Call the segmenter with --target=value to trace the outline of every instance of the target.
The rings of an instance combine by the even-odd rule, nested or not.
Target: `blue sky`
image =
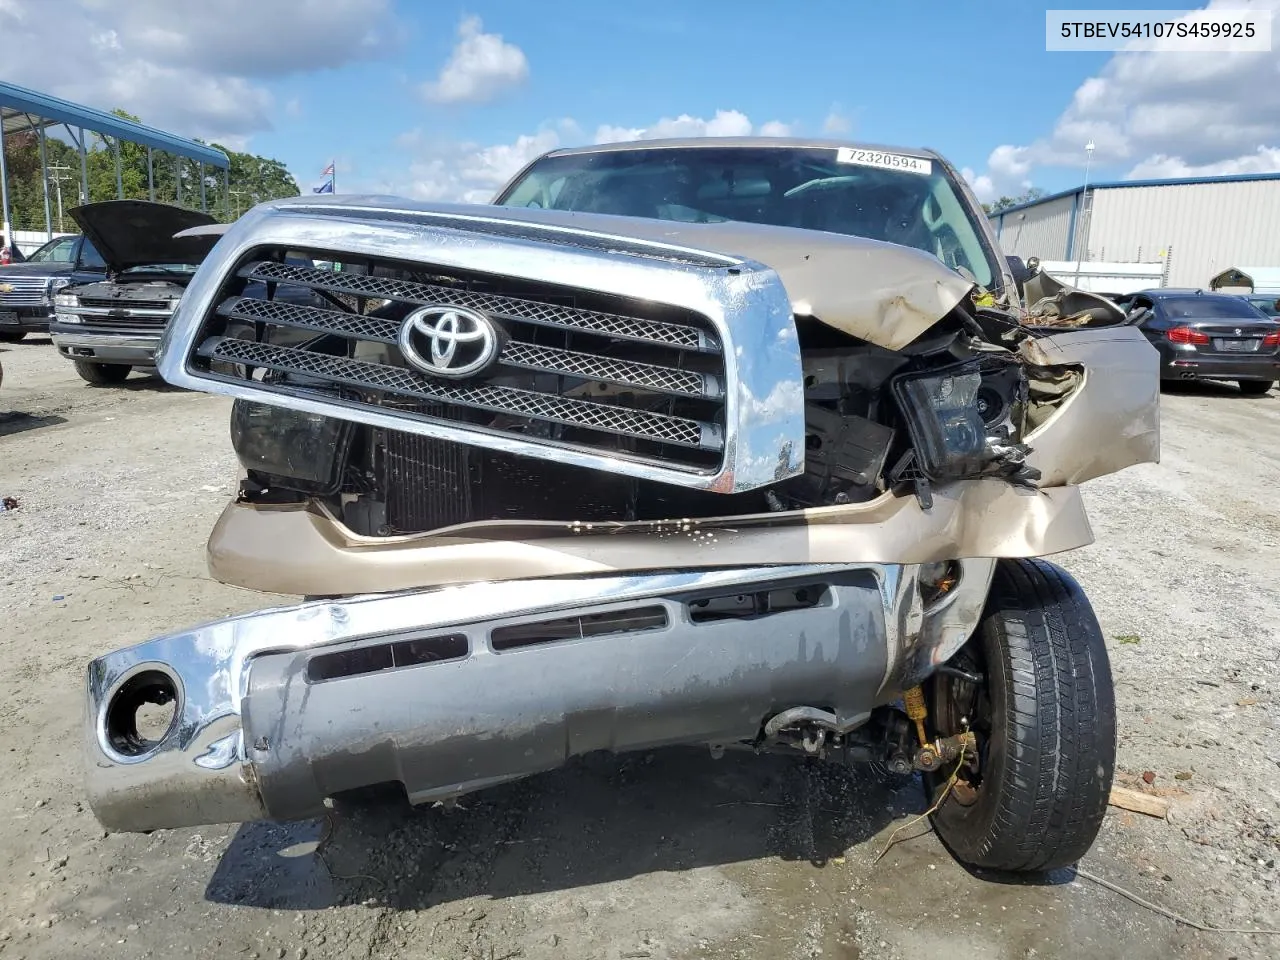
[[[396,49],[376,61],[285,81],[273,90],[282,102],[295,102],[299,116],[272,118],[276,130],[252,137],[253,149],[282,158],[301,179],[317,174],[331,155],[339,158],[340,189],[398,181],[415,152],[395,144],[397,136],[413,130],[438,139],[501,145],[570,117],[589,135],[603,124],[641,128],[682,115],[710,119],[719,111],[739,111],[758,125],[777,120],[800,134],[819,135],[832,111],[845,119],[854,138],[937,147],[959,165],[980,169],[997,142],[1025,142],[1042,134],[1082,80],[1102,67],[1109,54],[1045,54],[1043,8],[1020,0],[879,3],[801,3],[651,0],[642,5],[569,2],[531,4],[517,0],[490,0],[471,4],[399,4],[395,10],[401,29]],[[484,29],[521,48],[529,64],[528,80],[485,103],[441,104],[424,101],[418,87],[434,77],[455,46],[459,23],[469,15],[481,16]],[[1046,188],[1066,185],[1076,175],[1063,169],[1042,176]],[[1024,77],[1005,51],[1029,47]],[[334,122],[343,116],[361,118],[359,135]]]
[[[862,140],[935,147],[964,169],[983,199],[1036,187],[1052,191],[1081,182],[1087,140],[1096,140],[1093,179],[1261,172],[1280,169],[1280,60],[1278,54],[1046,53],[1045,6],[1021,0],[902,0],[876,3],[827,0],[650,0],[643,4],[510,0],[224,0],[202,4],[157,0],[0,0],[0,77],[99,107],[125,107],[154,125],[280,158],[307,191],[331,158],[338,159],[338,192],[387,191],[429,199],[485,199],[524,162],[548,147],[667,133],[830,133]],[[1279,10],[1280,0],[1209,0],[1209,6]],[[1059,4],[1053,6],[1163,9],[1169,4],[1128,2]],[[50,70],[49,49],[59,50],[57,70]]]

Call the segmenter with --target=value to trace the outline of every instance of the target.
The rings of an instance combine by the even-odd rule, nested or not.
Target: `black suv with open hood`
[[[107,270],[105,280],[66,287],[55,297],[55,320],[49,325],[55,344],[63,355],[74,360],[78,374],[91,384],[121,383],[134,366],[152,367],[161,335],[195,271],[212,245],[204,238],[177,238],[176,233],[217,222],[211,215],[166,204],[137,200],[117,200],[78,206],[68,212],[104,259]]]

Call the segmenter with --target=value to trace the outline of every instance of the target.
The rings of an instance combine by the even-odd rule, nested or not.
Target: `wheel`
[[[1247,396],[1261,396],[1266,394],[1271,388],[1273,384],[1271,381],[1242,380],[1238,382],[1240,393]]]
[[[15,343],[21,341],[26,335],[26,331],[2,331],[0,334],[0,342],[9,343]]]
[[[1104,817],[1112,783],[1116,749],[1115,695],[1104,639],[1087,597],[1071,575],[1042,560],[1005,560],[998,563],[982,622],[952,664],[983,679],[978,683],[949,674],[936,674],[930,679],[931,718],[940,735],[952,735],[969,727],[977,734],[978,756],[959,770],[956,783],[932,818],[938,835],[957,859],[970,866],[1013,872],[1045,872],[1075,863],[1092,845]],[[927,783],[936,799],[952,772],[948,769]]]
[[[74,365],[77,373],[86,382],[97,385],[112,385],[122,383],[128,376],[132,367],[126,364],[97,363],[83,360],[75,360]]]

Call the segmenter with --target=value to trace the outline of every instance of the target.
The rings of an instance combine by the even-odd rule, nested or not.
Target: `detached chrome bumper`
[[[920,596],[921,566],[815,565],[477,584],[422,592],[306,603],[223,620],[101,657],[88,666],[86,734],[88,794],[97,819],[109,829],[131,831],[260,819],[297,819],[319,814],[326,796],[375,783],[400,781],[413,803],[445,798],[559,766],[570,756],[598,750],[628,751],[675,743],[730,743],[754,738],[767,718],[795,706],[822,706],[851,730],[964,644],[981,615],[994,566],[992,560],[964,560],[955,586],[927,607]],[[141,739],[132,718],[139,702],[171,698],[174,718],[155,741]]]

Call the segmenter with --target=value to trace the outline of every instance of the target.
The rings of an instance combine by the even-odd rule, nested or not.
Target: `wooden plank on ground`
[[[1170,804],[1168,800],[1160,797],[1121,787],[1113,786],[1109,800],[1110,805],[1123,809],[1161,819],[1167,819]]]

